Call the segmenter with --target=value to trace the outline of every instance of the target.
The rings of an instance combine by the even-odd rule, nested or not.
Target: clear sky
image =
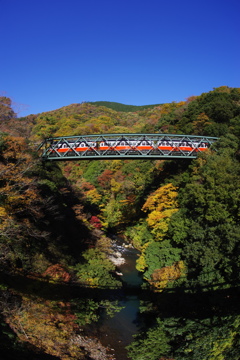
[[[226,85],[230,87],[240,87],[240,0],[232,0],[94,0],[0,0],[1,55],[0,60],[0,94],[11,97],[17,105],[16,111],[21,110],[19,116],[53,110],[72,103],[80,103],[84,101],[114,101],[126,104],[139,105],[161,103],[184,100],[188,97],[210,91],[215,87]]]

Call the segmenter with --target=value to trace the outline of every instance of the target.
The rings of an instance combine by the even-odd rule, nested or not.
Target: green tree
[[[107,258],[106,254],[102,252],[98,249],[90,248],[83,253],[83,255],[85,262],[77,266],[77,274],[79,281],[91,287],[104,287],[119,286],[120,282],[115,279],[110,273],[115,271],[115,267],[111,261]]]
[[[158,360],[162,356],[166,356],[170,350],[170,346],[169,344],[170,340],[167,335],[163,324],[161,320],[157,319],[156,325],[148,330],[145,334],[141,334],[137,336],[135,341],[131,343],[132,344],[127,347],[128,351],[128,355],[131,359],[136,360]]]
[[[238,264],[240,252],[240,235],[239,218],[240,190],[239,185],[240,165],[235,156],[238,145],[237,139],[231,135],[220,140],[216,147],[218,151],[216,153],[202,154],[197,160],[193,162],[190,168],[191,177],[186,177],[189,182],[183,182],[179,187],[179,202],[180,208],[179,212],[172,217],[168,235],[173,238],[176,242],[181,243],[183,258],[186,260],[188,268],[194,279],[202,284],[221,283],[239,278],[238,273]]]

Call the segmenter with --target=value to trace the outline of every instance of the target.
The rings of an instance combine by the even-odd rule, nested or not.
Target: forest
[[[142,292],[149,295],[141,300],[139,315],[144,321],[144,326],[127,348],[129,360],[238,360],[240,356],[240,316],[238,302],[239,296],[240,260],[240,88],[221,86],[199,96],[192,96],[184,101],[138,107],[106,102],[72,104],[49,112],[20,117],[14,112],[10,97],[0,97],[0,327],[0,336],[3,359],[35,360],[100,360],[115,359],[114,355],[89,331],[89,326],[96,323],[104,310],[110,318],[122,308],[116,298],[103,297],[100,289],[115,289],[116,294],[122,286],[121,277],[116,276],[116,267],[110,259],[113,252],[111,235],[116,235],[139,252],[136,267],[143,279]],[[220,138],[208,150],[201,153],[193,160],[93,160],[56,162],[42,161],[36,147],[47,137],[109,133],[147,133],[205,135]]]

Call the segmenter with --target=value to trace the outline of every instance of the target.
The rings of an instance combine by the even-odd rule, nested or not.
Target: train
[[[130,139],[120,140],[108,139],[110,140],[92,141],[88,140],[82,141],[56,141],[51,144],[52,151],[61,153],[72,152],[76,152],[80,153],[87,152],[97,152],[100,154],[108,152],[114,153],[139,152],[143,153],[154,152],[168,153],[171,152],[188,152],[188,153],[204,151],[208,149],[211,143],[200,140],[198,141],[190,140],[192,141],[178,140],[142,140]]]

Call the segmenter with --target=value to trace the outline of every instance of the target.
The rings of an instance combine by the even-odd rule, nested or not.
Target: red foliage
[[[67,177],[71,174],[72,168],[72,164],[67,164],[64,168],[65,177],[66,175]]]
[[[100,229],[102,228],[102,224],[100,219],[96,216],[92,216],[90,220],[90,224],[95,227],[95,228]]]
[[[128,202],[132,204],[133,203],[134,203],[136,199],[136,195],[134,194],[129,194],[131,195],[127,195],[126,198]]]
[[[106,189],[110,187],[110,182],[113,176],[113,172],[111,170],[107,169],[105,169],[101,175],[97,178],[99,185],[104,189]]]
[[[81,185],[81,189],[84,191],[93,190],[95,188],[94,185],[93,185],[90,183],[86,181],[84,182],[82,182]]]

